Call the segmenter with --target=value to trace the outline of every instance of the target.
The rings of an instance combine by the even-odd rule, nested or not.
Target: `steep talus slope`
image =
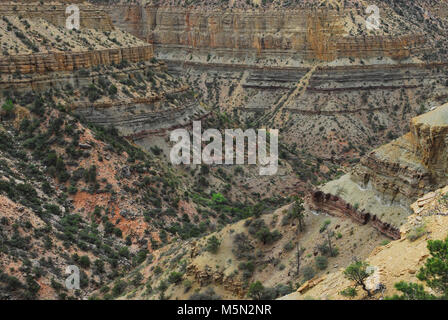
[[[86,128],[70,115],[53,109],[46,100],[26,113],[24,118],[19,118],[20,107],[14,106],[15,117],[2,115],[1,171],[0,186],[2,213],[1,226],[1,292],[2,298],[17,299],[81,297],[101,283],[132,267],[140,259],[144,259],[147,253],[159,245],[158,228],[150,219],[150,209],[175,201],[175,186],[168,187],[170,173],[159,160],[142,152],[112,132]],[[64,288],[65,268],[69,265],[78,265],[81,269],[81,291],[71,293]],[[163,199],[145,187],[149,181],[158,180],[168,188],[170,195]],[[163,215],[161,219],[173,219]]]

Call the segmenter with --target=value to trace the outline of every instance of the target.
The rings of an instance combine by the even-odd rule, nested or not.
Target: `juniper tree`
[[[358,261],[356,261],[348,267],[346,269],[344,272],[344,275],[346,278],[355,282],[355,286],[359,286],[366,292],[369,297],[372,295],[370,290],[366,287],[366,279],[372,274],[367,271],[368,265],[366,262]]]
[[[305,215],[305,209],[303,205],[303,201],[301,198],[295,197],[295,201],[292,207],[292,210],[290,215],[292,219],[297,219],[299,224],[299,229],[301,233],[304,229],[305,225],[304,221]]]

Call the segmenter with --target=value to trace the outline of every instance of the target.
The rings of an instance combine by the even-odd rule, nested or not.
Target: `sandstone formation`
[[[63,71],[73,71],[83,68],[87,69],[97,66],[105,66],[119,63],[125,60],[131,62],[149,61],[153,56],[153,48],[150,44],[145,46],[126,48],[122,48],[102,50],[78,52],[60,52],[24,55],[17,55],[0,57],[0,73],[15,73],[19,74],[40,73]]]
[[[448,168],[448,113],[446,110],[448,106],[446,105],[433,111],[412,119],[410,127],[412,144],[414,147],[414,152],[421,160],[424,166],[426,166],[431,173],[431,175],[436,182],[442,183],[446,180]]]
[[[2,0],[0,3],[0,16],[21,16],[25,18],[44,18],[51,23],[57,26],[65,27],[67,18],[70,15],[66,13],[66,10],[69,5],[76,4],[80,10],[80,27],[82,28],[95,29],[105,31],[109,31],[114,28],[110,17],[107,13],[96,6],[92,6],[87,2],[83,0],[77,0],[71,1],[63,0],[59,0],[55,2],[48,3],[41,1],[26,1],[14,2]]]
[[[446,149],[448,103],[426,114],[412,119],[411,124],[411,132],[398,139],[371,152],[363,158],[359,164],[348,174],[337,180],[329,183],[321,188],[324,192],[340,195],[336,197],[329,195],[324,196],[320,193],[315,193],[312,199],[317,208],[332,213],[340,211],[344,209],[343,213],[353,216],[357,213],[350,211],[352,205],[377,217],[372,220],[374,225],[378,226],[382,225],[381,220],[398,227],[410,212],[409,206],[416,199],[446,183]],[[329,204],[321,199],[331,200]],[[344,208],[344,203],[351,203],[348,205]]]
[[[220,271],[212,271],[210,267],[206,268],[203,270],[199,270],[197,266],[192,264],[187,267],[187,274],[192,277],[198,282],[201,287],[211,285],[215,285],[217,286],[222,285],[223,288],[237,297],[242,299],[246,296],[247,292],[244,288],[243,283],[239,280],[232,277],[226,276]]]
[[[425,39],[422,35],[378,36],[351,37],[346,35],[343,26],[344,15],[335,10],[301,9],[288,10],[248,11],[235,9],[230,11],[217,9],[204,11],[200,9],[146,6],[138,4],[121,4],[112,8],[107,8],[117,25],[155,45],[158,52],[180,49],[189,52],[207,53],[210,49],[217,53],[237,57],[242,57],[247,54],[256,56],[275,55],[293,56],[297,58],[328,60],[345,57],[375,57],[381,55],[398,59],[402,59],[424,48]]]
[[[149,135],[153,135],[162,133],[191,124],[193,120],[198,120],[209,114],[194,100],[188,100],[182,99],[182,105],[178,107],[160,107],[164,102],[164,97],[160,96],[153,101],[142,99],[137,99],[122,103],[118,102],[111,104],[100,106],[96,106],[91,104],[87,104],[83,107],[76,108],[75,112],[85,118],[92,123],[106,127],[111,126],[115,127],[125,136],[134,140],[139,140]],[[169,94],[181,97],[186,89]]]
[[[316,191],[311,196],[308,203],[311,210],[326,212],[331,215],[343,217],[347,217],[361,224],[365,224],[369,223],[376,229],[383,234],[395,240],[400,239],[400,233],[399,229],[394,227],[388,223],[384,223],[376,216],[363,211],[359,211],[351,205],[339,197],[329,194],[324,193],[320,191]]]

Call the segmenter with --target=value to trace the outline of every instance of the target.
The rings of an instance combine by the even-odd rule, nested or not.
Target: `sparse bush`
[[[426,234],[426,227],[424,224],[420,224],[412,229],[407,236],[407,237],[410,241],[414,241]]]
[[[221,297],[214,292],[213,288],[207,288],[204,293],[197,292],[193,294],[189,297],[189,300],[221,300]]]
[[[327,257],[323,256],[317,256],[315,259],[315,263],[317,268],[320,270],[325,270],[328,266],[328,261]]]
[[[168,278],[168,281],[173,284],[177,284],[178,283],[182,280],[183,274],[183,273],[178,272],[175,271],[171,272]]]
[[[112,294],[114,298],[118,297],[122,294],[123,294],[127,286],[127,282],[126,282],[123,280],[119,280],[119,281],[115,283],[114,287],[112,289]]]
[[[250,285],[248,293],[248,296],[255,300],[261,300],[263,293],[265,289],[263,285],[260,281],[256,281]]]
[[[350,287],[345,289],[340,292],[341,295],[347,297],[355,297],[357,294],[357,290],[354,288]]]
[[[90,260],[88,256],[84,255],[85,256],[81,256],[79,260],[79,263],[82,268],[89,268],[91,263],[90,264]]]
[[[211,252],[211,253],[215,254],[217,253],[220,246],[221,242],[216,236],[213,236],[207,239],[207,248],[206,246],[207,251]]]

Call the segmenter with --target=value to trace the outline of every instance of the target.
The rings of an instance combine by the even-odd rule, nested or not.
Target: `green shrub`
[[[357,290],[355,288],[351,287],[345,289],[340,292],[341,295],[347,297],[355,297],[357,294]]]
[[[112,84],[109,88],[108,91],[110,95],[114,95],[117,94],[118,91],[116,86]]]
[[[323,256],[319,256],[315,258],[315,262],[316,266],[319,270],[325,270],[328,266],[328,261],[327,257]]]
[[[85,255],[83,256],[81,256],[79,260],[79,263],[82,268],[89,268],[91,263],[89,257]]]
[[[289,242],[285,244],[283,248],[286,252],[290,252],[292,249],[293,251],[294,245],[292,242],[293,241],[289,241]]]
[[[207,239],[207,248],[206,246],[207,251],[211,252],[211,253],[215,254],[217,253],[220,246],[221,242],[216,236],[213,236]]]
[[[177,284],[178,283],[182,280],[183,274],[183,273],[178,272],[175,271],[171,272],[168,278],[168,281],[173,284]]]
[[[407,237],[410,241],[414,241],[426,234],[426,227],[424,224],[420,224],[412,229],[407,236]]]
[[[112,295],[115,297],[117,297],[121,295],[125,290],[127,286],[127,283],[123,280],[119,280],[119,281],[115,283],[114,287],[112,289]]]
[[[14,106],[11,100],[9,98],[2,106],[2,110],[4,111],[7,116],[11,115],[14,109]]]

